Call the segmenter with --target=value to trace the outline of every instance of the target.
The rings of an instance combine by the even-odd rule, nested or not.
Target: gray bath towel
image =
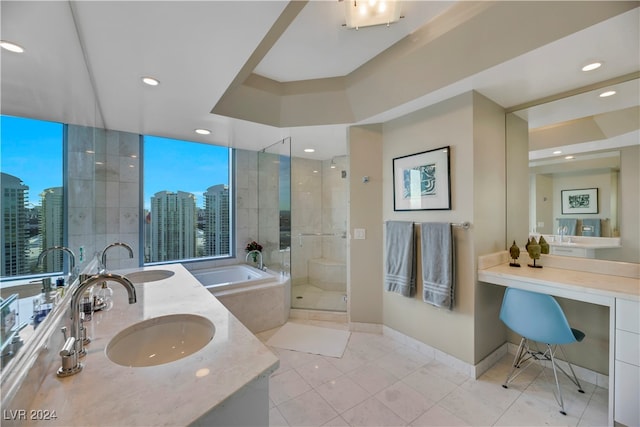
[[[421,232],[422,271],[423,289],[423,301],[439,307],[444,307],[452,310],[454,299],[455,271],[454,262],[454,242],[450,223],[421,223]]]
[[[564,235],[571,236],[575,236],[576,234],[577,223],[577,219],[564,218],[560,218],[559,220],[558,218],[559,223],[559,227],[567,227],[567,233]]]
[[[399,221],[388,221],[386,224],[386,239],[385,246],[386,258],[384,286],[386,291],[397,293],[407,297],[411,297],[415,294],[416,286],[416,270],[415,253],[414,226],[413,222]]]
[[[601,237],[601,222],[599,218],[592,218],[590,219],[582,219],[582,227],[581,232],[582,236]]]

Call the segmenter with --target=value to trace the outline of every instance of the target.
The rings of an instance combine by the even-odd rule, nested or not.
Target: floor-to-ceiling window
[[[6,116],[0,116],[0,148],[1,170],[0,184],[2,193],[0,226],[2,254],[0,277],[7,278],[47,272],[59,272],[63,270],[63,253],[59,251],[48,253],[41,265],[37,265],[38,256],[45,248],[64,245],[65,235],[63,176],[63,124],[31,119]]]
[[[232,237],[233,203],[230,175],[232,150],[226,147],[150,136],[144,136],[144,233],[144,262],[148,263],[218,257],[228,257],[233,255]]]

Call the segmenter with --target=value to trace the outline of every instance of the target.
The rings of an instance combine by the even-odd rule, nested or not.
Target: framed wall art
[[[393,160],[394,210],[398,211],[419,210],[451,210],[450,165],[450,147],[447,146],[423,152],[395,158]]]
[[[586,189],[561,190],[561,210],[562,214],[598,214],[598,188],[588,188]]]

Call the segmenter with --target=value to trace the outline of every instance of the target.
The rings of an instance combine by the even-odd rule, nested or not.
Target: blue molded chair
[[[561,345],[582,341],[585,336],[584,332],[571,328],[559,304],[552,296],[548,295],[514,288],[506,288],[499,317],[510,329],[522,336],[520,344],[513,363],[513,367],[502,386],[505,388],[534,361],[550,361],[553,369],[557,393],[554,390],[554,395],[561,409],[561,414],[566,415],[565,409],[558,378],[557,370],[563,372],[578,388],[579,392],[584,393],[571,364],[567,360]],[[571,372],[571,376],[556,363],[555,351],[559,348]],[[535,342],[544,343],[546,347],[543,352],[539,350]]]

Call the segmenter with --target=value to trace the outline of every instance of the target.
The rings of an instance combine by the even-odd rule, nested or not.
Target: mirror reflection
[[[529,177],[529,234],[537,236],[543,235],[549,243],[552,254],[637,262],[639,257],[638,240],[638,180],[640,132],[640,86],[637,78],[526,108],[510,113],[527,122],[528,129]],[[616,92],[608,96],[601,96],[606,92]]]

